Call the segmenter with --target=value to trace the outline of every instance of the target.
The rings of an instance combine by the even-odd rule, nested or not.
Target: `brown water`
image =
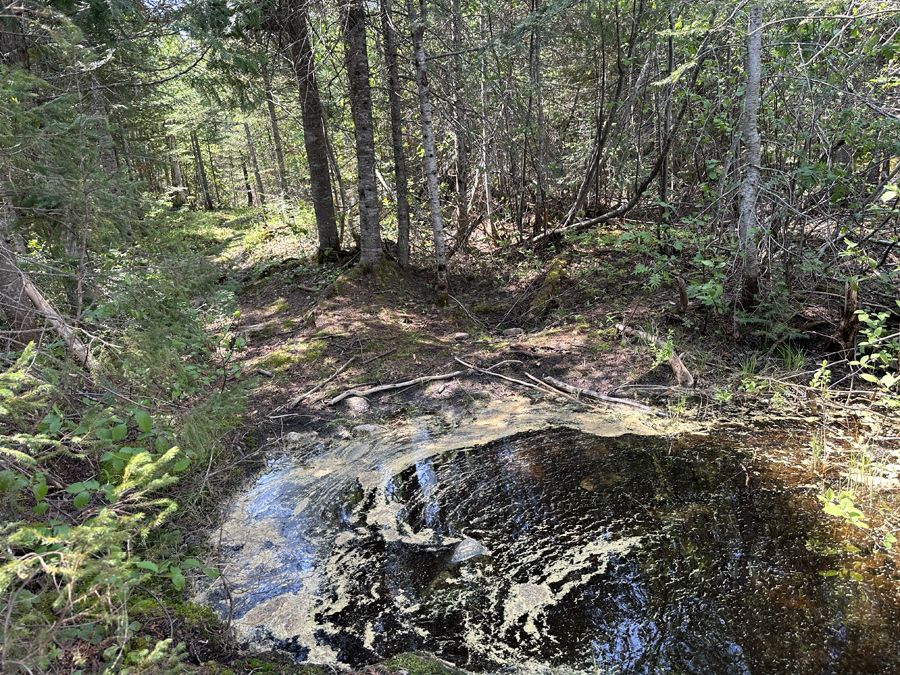
[[[234,618],[245,640],[290,651],[300,660],[364,665],[403,651],[426,650],[474,670],[567,668],[587,672],[646,673],[900,673],[900,607],[896,574],[882,555],[832,540],[823,524],[821,510],[806,488],[786,488],[757,450],[787,437],[780,431],[667,437],[628,434],[607,438],[560,426],[515,434],[478,446],[412,453],[382,439],[382,451],[317,463],[335,450],[321,444],[273,468],[240,502],[222,536],[233,562],[226,572]],[[225,590],[213,586],[205,599],[221,612],[227,611]],[[351,479],[339,468],[357,463],[364,468]]]

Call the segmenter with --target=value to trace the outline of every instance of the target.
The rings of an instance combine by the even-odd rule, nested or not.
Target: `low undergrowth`
[[[188,646],[178,641],[193,630],[205,644],[220,627],[189,628],[190,621],[179,614],[191,577],[219,575],[197,536],[187,536],[199,523],[196,506],[211,498],[223,471],[211,472],[214,457],[228,465],[228,436],[240,421],[245,405],[246,385],[235,359],[243,343],[230,332],[239,315],[234,286],[222,282],[221,270],[207,261],[224,243],[207,215],[184,213],[145,221],[127,256],[115,253],[99,258],[105,272],[92,290],[92,306],[84,316],[84,329],[101,344],[93,373],[67,362],[61,345],[52,343],[1,356],[6,365],[0,372],[0,621],[2,628],[0,671],[33,673],[146,672],[183,672],[191,658]]]

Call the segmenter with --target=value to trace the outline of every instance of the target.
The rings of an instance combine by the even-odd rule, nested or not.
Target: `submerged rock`
[[[375,433],[381,429],[380,425],[372,424],[364,424],[353,427],[352,432],[355,435],[363,435]]]
[[[465,561],[484,556],[490,556],[489,551],[481,544],[477,541],[471,538],[466,538],[457,545],[451,559],[451,564]]]

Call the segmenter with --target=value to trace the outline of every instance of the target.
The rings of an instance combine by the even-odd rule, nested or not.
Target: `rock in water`
[[[457,545],[455,549],[451,560],[451,564],[461,562],[482,556],[489,556],[490,554],[485,547],[475,540],[471,538],[466,538]]]

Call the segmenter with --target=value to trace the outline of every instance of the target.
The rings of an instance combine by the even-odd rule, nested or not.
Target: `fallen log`
[[[658,416],[667,417],[666,413],[636,401],[609,396],[584,388],[573,386],[546,375],[543,380],[557,388],[575,395],[579,395],[588,396],[609,403],[627,405]]]
[[[354,396],[365,397],[380,392],[404,388],[425,382],[449,379],[456,377],[466,372],[465,370],[461,370],[450,373],[440,375],[426,376],[403,382],[393,384],[381,385],[364,390],[358,390],[354,389],[348,390],[328,401],[327,405],[332,406],[350,396]]]

